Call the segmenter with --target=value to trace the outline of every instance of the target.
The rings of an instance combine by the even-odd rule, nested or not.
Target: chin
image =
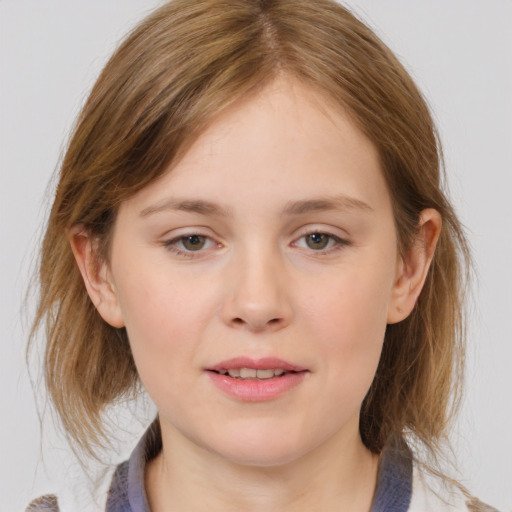
[[[288,433],[280,434],[274,431],[267,432],[267,431],[256,433],[252,431],[252,435],[232,435],[216,442],[210,444],[209,448],[222,458],[235,464],[243,466],[258,467],[273,467],[286,465],[292,463],[300,458],[309,451],[308,443],[304,440],[295,438]]]

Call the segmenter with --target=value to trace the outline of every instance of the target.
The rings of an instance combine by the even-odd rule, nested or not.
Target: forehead
[[[129,201],[138,203],[141,208],[173,195],[195,199],[214,199],[231,206],[251,204],[257,201],[268,205],[271,199],[281,203],[310,197],[343,194],[377,206],[389,200],[376,149],[370,141],[356,126],[347,113],[313,88],[290,78],[281,77],[254,94],[238,101],[218,115],[190,146],[182,158],[171,166],[161,179],[145,188]]]

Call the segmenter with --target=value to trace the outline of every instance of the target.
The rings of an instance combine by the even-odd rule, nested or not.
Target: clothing
[[[381,458],[375,495],[371,512],[497,512],[496,510],[471,497],[466,496],[459,490],[446,491],[442,498],[432,491],[426,478],[412,462],[411,454],[404,442],[401,446],[394,446],[386,449]],[[162,445],[159,424],[155,421],[140,440],[129,459],[118,466],[112,479],[106,502],[105,512],[150,512],[144,486],[145,464],[160,452]],[[25,512],[60,512],[54,495],[39,498],[30,504]]]

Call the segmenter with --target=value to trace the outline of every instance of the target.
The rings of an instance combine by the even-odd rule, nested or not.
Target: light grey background
[[[512,337],[508,323],[512,314],[512,58],[512,0],[353,0],[347,3],[374,27],[388,45],[398,54],[427,96],[437,119],[444,142],[452,197],[471,238],[479,280],[471,320],[466,401],[454,437],[462,479],[476,495],[504,511],[512,511]],[[39,422],[24,361],[24,347],[28,330],[23,325],[23,296],[48,200],[43,197],[74,119],[94,80],[118,41],[140,17],[162,2],[151,0],[0,0],[0,418],[0,509],[7,512],[22,510],[33,496],[49,491],[68,492],[80,479],[80,472],[63,440],[54,434],[51,422],[47,424],[41,449]],[[143,427],[134,424],[132,430],[136,436]]]

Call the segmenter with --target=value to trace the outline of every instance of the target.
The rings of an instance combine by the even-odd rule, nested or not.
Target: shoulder
[[[161,435],[158,422],[156,419],[149,427],[132,452],[128,460],[116,466],[107,468],[101,474],[102,485],[95,486],[93,494],[80,498],[81,492],[76,489],[61,489],[58,494],[58,501],[55,495],[45,495],[31,502],[25,512],[89,512],[93,510],[105,510],[109,512],[125,512],[135,510],[145,512],[149,511],[144,485],[144,475],[146,462],[155,456],[161,449]]]
[[[476,498],[472,497],[468,492],[454,484],[436,484],[433,478],[429,478],[421,469],[414,465],[413,470],[412,495],[408,512],[430,512],[435,510],[437,512],[499,512],[494,508],[485,504]]]
[[[122,465],[109,467],[98,469],[95,474],[89,474],[81,473],[75,481],[69,480],[53,485],[53,492],[44,494],[32,500],[23,512],[96,512],[105,510],[106,503],[108,494],[114,474]],[[35,492],[40,491],[36,495],[41,494],[41,489],[33,491]]]
[[[58,503],[57,496],[53,495],[45,495],[33,500],[28,506],[24,512],[59,512],[60,510]]]

